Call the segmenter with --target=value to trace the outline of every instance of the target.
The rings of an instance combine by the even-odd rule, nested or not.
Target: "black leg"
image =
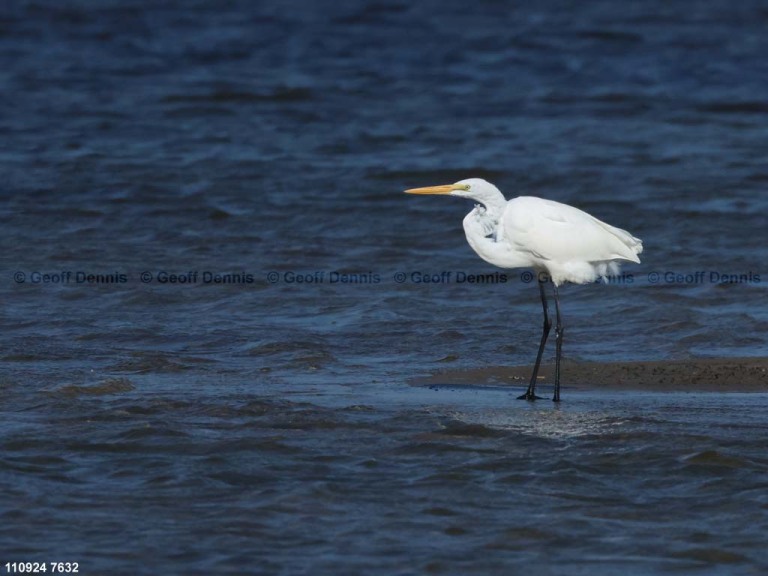
[[[548,314],[548,307],[545,289],[546,280],[539,280],[538,282],[542,304],[544,318],[542,335],[531,379],[526,392],[517,398],[519,399],[534,400],[538,398],[535,394],[535,388],[537,380],[538,372],[546,342],[551,328],[551,321]]]
[[[554,286],[554,293],[556,312],[556,327],[555,331],[556,343],[556,355],[555,378],[554,392],[553,401],[558,402],[560,401],[560,369],[562,344],[564,331],[561,318],[557,286]]]

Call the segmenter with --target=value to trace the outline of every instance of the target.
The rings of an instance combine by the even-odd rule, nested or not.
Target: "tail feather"
[[[627,231],[610,225],[596,219],[597,222],[608,232],[612,234],[615,238],[619,240],[622,246],[620,252],[617,257],[637,263],[641,263],[637,255],[643,252],[643,247],[642,240],[635,237]]]

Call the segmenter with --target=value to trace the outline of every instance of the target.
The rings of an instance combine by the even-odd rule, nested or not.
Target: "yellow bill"
[[[454,184],[450,184],[448,185],[442,185],[417,188],[405,190],[405,193],[414,194],[449,194],[455,190],[464,189],[462,185]]]

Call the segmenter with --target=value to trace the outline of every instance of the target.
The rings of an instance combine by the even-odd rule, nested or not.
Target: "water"
[[[576,205],[644,239],[643,261],[614,284],[563,289],[567,358],[596,361],[762,356],[768,343],[766,211],[768,13],[760,2],[627,5],[555,2],[512,8],[501,2],[360,2],[339,6],[305,2],[7,2],[0,10],[0,171],[1,271],[0,362],[3,513],[0,546],[3,560],[81,561],[83,573],[501,573],[531,565],[541,573],[761,572],[766,511],[760,443],[765,396],[567,392],[562,407],[519,405],[507,391],[485,388],[427,390],[408,386],[413,377],[438,371],[532,362],[540,324],[536,290],[523,271],[501,271],[491,283],[469,284],[465,276],[496,273],[470,251],[460,221],[472,205],[453,198],[408,198],[402,189],[480,175],[510,195],[535,194]]]
[[[150,389],[125,390],[114,382],[115,394],[98,396],[71,389],[42,395],[36,408],[10,414],[4,421],[2,480],[8,502],[0,535],[7,544],[6,558],[79,561],[84,573],[306,573],[371,574],[532,572],[546,574],[629,573],[760,574],[767,568],[763,545],[767,521],[764,394],[571,393],[563,405],[514,403],[507,390],[496,388],[406,388],[365,386],[355,394],[334,389],[279,395],[221,385],[219,390],[193,388],[182,394]]]

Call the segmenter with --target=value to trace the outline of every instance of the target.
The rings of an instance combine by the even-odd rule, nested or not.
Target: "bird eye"
[[[471,187],[469,184],[463,184],[458,187],[462,190],[467,191],[469,191]]]

